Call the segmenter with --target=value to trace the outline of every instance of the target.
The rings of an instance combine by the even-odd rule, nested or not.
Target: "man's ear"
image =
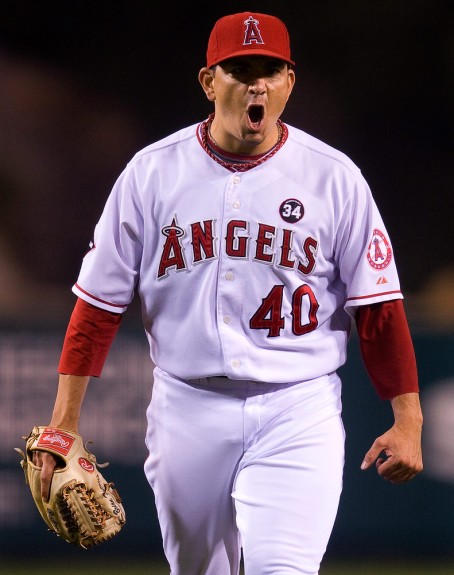
[[[215,99],[214,86],[214,82],[215,70],[207,67],[203,67],[199,72],[198,77],[200,83],[209,101],[214,101]]]
[[[294,70],[291,67],[288,71],[288,99],[290,96],[292,91],[295,84],[296,79]]]

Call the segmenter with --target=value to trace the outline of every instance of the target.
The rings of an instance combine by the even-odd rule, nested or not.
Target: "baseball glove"
[[[97,468],[104,467],[109,463],[97,464],[95,455],[88,451],[87,446],[88,442],[84,445],[82,437],[76,433],[60,429],[35,426],[27,437],[23,437],[26,443],[25,452],[18,448],[14,449],[22,455],[21,466],[25,474],[25,481],[30,488],[33,499],[42,517],[50,530],[66,541],[79,547],[87,549],[110,539],[120,531],[126,520],[120,496],[112,483],[107,482]],[[58,462],[53,475],[48,502],[43,501],[40,491],[40,481],[41,469],[32,462],[32,455],[35,450],[46,451],[56,456]]]

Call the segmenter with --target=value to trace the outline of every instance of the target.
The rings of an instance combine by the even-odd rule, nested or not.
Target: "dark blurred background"
[[[196,2],[177,4],[151,1],[1,1],[0,12],[0,434],[3,442],[0,458],[0,547],[3,553],[24,553],[23,541],[33,541],[29,553],[48,553],[51,540],[26,493],[15,447],[20,446],[20,436],[50,415],[59,350],[74,299],[71,290],[103,206],[114,181],[134,153],[151,142],[189,124],[203,120],[212,109],[197,82],[197,73],[204,64],[207,38],[215,21],[224,14],[249,10],[279,15],[289,27],[298,82],[283,119],[348,154],[362,170],[372,189],[392,239],[415,342],[425,414],[425,472],[410,485],[396,490],[371,472],[365,475],[359,472],[359,462],[391,413],[373,392],[355,346],[343,371],[345,383],[343,395],[347,440],[346,486],[329,551],[331,557],[360,554],[453,557],[454,510],[454,273],[453,214],[454,27],[448,0],[327,0]],[[96,439],[97,454],[112,462],[111,474],[117,479],[129,513],[128,528],[109,549],[150,550],[148,517],[157,531],[151,496],[142,473],[144,412],[150,393],[151,367],[134,306],[126,315],[137,328],[134,337],[123,331],[110,355],[103,377],[87,396],[82,429],[85,436]],[[160,535],[154,533],[154,550],[160,551]],[[150,506],[144,514],[142,491]]]
[[[0,260],[3,272],[0,287],[0,312],[14,317],[47,312],[46,303],[52,291],[54,313],[75,279],[95,225],[112,184],[132,155],[141,147],[188,124],[204,119],[212,109],[197,82],[197,72],[204,64],[207,37],[215,20],[225,14],[248,9],[274,13],[286,22],[290,32],[298,82],[283,119],[345,152],[360,166],[373,191],[393,241],[404,291],[418,314],[429,305],[431,320],[445,322],[453,317],[453,159],[452,136],[454,109],[453,87],[454,31],[448,0],[312,1],[191,2],[177,8],[171,3],[134,0],[115,2],[31,2],[3,0],[0,8]],[[433,299],[443,299],[442,313]]]

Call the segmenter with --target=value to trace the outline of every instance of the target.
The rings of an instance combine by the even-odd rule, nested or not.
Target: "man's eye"
[[[231,68],[230,73],[234,75],[244,75],[246,72],[246,68],[242,66],[236,66],[238,67]]]
[[[275,76],[280,74],[281,70],[282,69],[278,67],[274,67],[267,70],[266,73],[269,76]]]

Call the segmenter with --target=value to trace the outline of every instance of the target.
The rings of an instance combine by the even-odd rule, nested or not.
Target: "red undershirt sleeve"
[[[403,301],[401,299],[361,306],[357,309],[356,322],[362,358],[369,376],[378,394],[381,399],[390,399],[401,394],[419,391],[417,368],[413,344],[404,309]]]
[[[122,319],[122,314],[113,313],[96,307],[78,298],[68,324],[58,368],[59,373],[72,375],[100,377],[105,362],[110,348],[114,340]]]

